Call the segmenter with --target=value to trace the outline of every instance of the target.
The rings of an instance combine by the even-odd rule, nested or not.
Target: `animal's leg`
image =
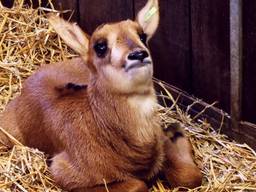
[[[51,172],[54,178],[55,182],[61,186],[65,189],[74,192],[106,192],[106,190],[105,186],[97,186],[90,188],[86,188],[86,185],[85,180],[87,179],[85,175],[81,175],[81,173],[73,166],[72,165],[66,152],[63,152],[53,157],[51,167],[50,165]],[[110,192],[147,192],[148,190],[146,184],[142,181],[132,178],[122,182],[116,182],[108,184],[107,185]]]
[[[167,159],[165,163],[164,173],[166,177],[170,183],[172,187],[183,186],[183,187],[194,188],[201,185],[202,179],[202,175],[199,168],[198,168],[193,159],[192,148],[191,144],[184,134],[183,130],[181,128],[177,127],[171,130],[173,130],[172,136],[170,139],[166,137],[165,140],[165,147],[166,159]]]
[[[73,192],[107,192],[107,190],[110,192],[148,192],[148,189],[145,183],[145,182],[142,181],[137,179],[132,178],[125,181],[108,184],[107,183],[107,188],[106,190],[106,186],[98,186],[90,188],[82,189],[77,189],[71,191]]]
[[[65,152],[61,152],[53,157],[51,160],[50,170],[56,183],[62,187],[66,190],[70,190],[81,186],[84,186],[85,184],[82,179],[82,177],[78,170],[73,166],[67,153]]]

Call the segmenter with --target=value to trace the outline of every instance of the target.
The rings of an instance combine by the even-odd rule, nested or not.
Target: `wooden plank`
[[[239,132],[233,131],[233,137],[237,142],[241,143],[245,143],[252,147],[252,148],[256,150],[256,141],[255,143],[256,137],[256,125],[248,122],[242,122],[238,125],[240,126],[239,129],[240,130]]]
[[[218,106],[228,112],[230,111],[230,69],[229,64],[230,60],[229,55],[229,1],[219,0],[191,0],[191,15],[192,37],[192,82],[193,94],[198,97],[203,99],[209,103],[216,101],[220,102]]]
[[[111,22],[115,22],[129,18],[132,19],[134,14],[133,13],[133,1],[131,0],[114,0],[108,1],[96,0],[90,1],[92,0],[81,0],[79,2],[80,24],[84,30],[90,34],[94,31],[96,27],[103,23]]]
[[[243,41],[244,46],[243,49],[243,74],[242,107],[242,119],[246,121],[249,121],[253,123],[256,123],[256,112],[255,108],[256,104],[256,91],[255,87],[256,83],[256,31],[256,1],[254,0],[243,0]]]
[[[12,7],[14,0],[2,0],[0,3],[4,6],[10,8]]]
[[[154,62],[154,71],[156,77],[191,93],[191,85],[190,72],[191,67],[190,63],[191,57],[190,50],[190,20],[189,16],[190,12],[189,5],[190,5],[188,0],[159,0],[160,6],[160,25],[158,30],[156,34],[150,42],[150,45]],[[139,1],[134,1],[135,12],[137,13],[145,4],[147,0],[143,0]]]
[[[239,122],[241,119],[241,105],[242,71],[242,0],[233,0],[231,1],[230,2],[230,70],[231,90],[230,88],[231,94],[231,115],[232,119],[231,124],[231,128],[237,132],[239,132]]]
[[[240,127],[241,132],[245,134],[246,135],[251,136],[249,137],[254,138],[254,142],[256,146],[255,138],[256,140],[256,125],[252,123],[244,121],[242,121],[241,123],[240,121],[240,125],[241,129]]]

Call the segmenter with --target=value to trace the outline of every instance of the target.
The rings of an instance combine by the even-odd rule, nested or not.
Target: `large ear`
[[[87,54],[89,46],[89,40],[88,38],[89,36],[83,32],[81,28],[75,23],[70,23],[59,17],[55,15],[50,15],[49,14],[48,19],[51,25],[60,37],[64,40],[64,42],[80,55],[83,59],[87,59]]]
[[[146,34],[147,34],[149,38],[151,38],[157,29],[159,22],[159,5],[158,0],[148,0],[147,4],[140,10],[137,16],[137,21],[143,29]]]

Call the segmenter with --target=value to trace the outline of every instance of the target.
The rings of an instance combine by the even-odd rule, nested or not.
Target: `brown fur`
[[[20,96],[13,100],[8,106],[0,118],[0,125],[20,141],[28,146],[37,148],[53,156],[50,168],[55,181],[65,189],[75,191],[83,191],[96,192],[105,191],[104,182],[108,184],[110,191],[139,192],[148,191],[144,181],[163,171],[173,186],[183,185],[187,187],[194,187],[201,184],[201,175],[200,171],[193,162],[191,147],[186,137],[177,138],[172,141],[165,136],[161,128],[156,109],[156,98],[152,81],[152,66],[136,69],[128,73],[124,72],[122,66],[128,62],[126,56],[131,52],[139,49],[148,50],[139,39],[137,33],[143,30],[138,23],[129,20],[118,23],[105,25],[97,29],[89,40],[88,51],[84,54],[83,44],[87,43],[86,37],[81,33],[77,27],[64,23],[69,27],[68,36],[72,30],[71,36],[66,40],[73,43],[73,48],[81,54],[80,58],[43,67],[37,72],[26,80]],[[109,50],[104,58],[98,58],[92,47],[99,38],[107,38]],[[86,85],[76,90],[67,86],[68,82],[79,85]],[[7,145],[12,145],[8,138],[0,134],[0,140]],[[155,30],[152,24],[149,30]]]

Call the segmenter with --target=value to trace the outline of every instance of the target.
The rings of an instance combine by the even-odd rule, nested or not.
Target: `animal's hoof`
[[[186,136],[185,135],[184,130],[181,125],[180,123],[176,122],[175,123],[171,123],[167,128],[164,128],[164,131],[168,138],[169,138],[173,141],[171,142],[175,142],[178,138]]]

